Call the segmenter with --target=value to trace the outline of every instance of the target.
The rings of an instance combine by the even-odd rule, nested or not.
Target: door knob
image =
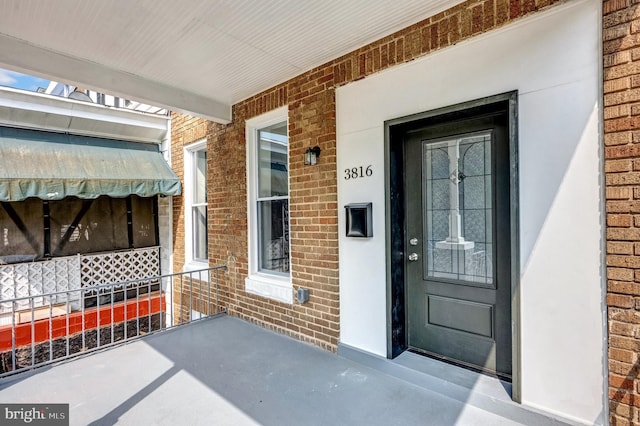
[[[418,259],[418,254],[416,253],[411,253],[408,257],[409,261],[417,261]]]

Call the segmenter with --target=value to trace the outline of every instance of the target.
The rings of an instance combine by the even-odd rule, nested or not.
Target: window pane
[[[258,131],[258,166],[259,170],[258,177],[258,196],[262,198],[288,195],[288,149],[287,126],[286,121],[275,125],[264,128]]]
[[[194,161],[195,165],[194,170],[195,170],[194,177],[194,191],[193,204],[207,203],[206,179],[206,150],[202,150],[194,152]]]
[[[264,270],[280,272],[289,272],[289,223],[288,200],[274,200],[258,202],[259,225],[261,230],[259,250],[259,258],[260,269]]]
[[[193,240],[193,259],[208,261],[207,250],[207,206],[196,206],[192,208],[193,216],[192,220]]]

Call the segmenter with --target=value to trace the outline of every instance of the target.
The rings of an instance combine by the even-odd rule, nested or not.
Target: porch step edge
[[[431,392],[441,395],[516,422],[532,426],[541,425],[582,425],[586,423],[579,423],[569,419],[516,403],[510,399],[510,384],[504,395],[500,395],[496,392],[486,392],[490,388],[483,386],[477,386],[471,387],[468,380],[457,383],[447,380],[417,369],[409,363],[402,363],[379,356],[339,342],[338,347],[338,356],[348,359]],[[466,376],[477,375],[479,380],[493,379],[479,373],[475,373],[456,366],[444,363],[440,363],[444,369],[451,370],[453,376]],[[411,354],[416,357],[421,357],[421,355]],[[439,361],[429,360],[435,362]]]

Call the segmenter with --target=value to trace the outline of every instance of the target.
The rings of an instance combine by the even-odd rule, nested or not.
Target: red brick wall
[[[609,0],[603,2],[604,125],[606,200],[606,237],[607,293],[609,340],[609,389],[611,424],[616,425],[640,424],[640,365],[638,355],[640,351],[640,144],[640,56],[640,4],[635,0]]]
[[[209,124],[178,114],[172,114],[173,164],[181,169],[183,144],[197,140],[204,130],[207,137],[209,176],[209,249],[211,265],[228,264],[229,268],[223,279],[221,300],[229,313],[330,350],[336,350],[339,335],[338,248],[335,100],[335,88],[400,63],[407,62],[481,33],[496,28],[555,3],[559,0],[471,0],[325,64],[233,106],[233,122],[228,125]],[[244,289],[244,280],[248,272],[245,120],[285,105],[289,107],[291,271],[294,289],[302,287],[310,289],[309,303],[288,305],[246,293]],[[183,249],[183,207],[179,196],[174,202],[175,268],[180,271],[185,258],[178,253]],[[316,144],[323,150],[316,167],[303,167],[303,151]]]
[[[173,113],[171,119],[171,166],[175,173],[181,180],[184,187],[184,156],[183,147],[203,139],[207,136],[207,129],[212,125],[205,120]],[[175,196],[173,199],[173,222],[174,272],[181,272],[185,261],[184,207],[183,202],[183,196]],[[208,157],[208,162],[212,161]]]

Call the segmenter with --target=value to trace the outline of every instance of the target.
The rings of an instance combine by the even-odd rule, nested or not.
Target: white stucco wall
[[[339,88],[337,92],[337,135],[340,273],[341,343],[382,356],[386,355],[385,197],[384,190],[384,121],[513,90],[518,90],[519,133],[521,288],[521,387],[523,404],[533,406],[587,423],[602,423],[605,416],[605,351],[602,217],[603,213],[599,125],[601,113],[600,96],[600,2],[596,0],[576,0],[555,7],[509,26]],[[344,236],[344,205],[350,202],[373,202],[374,237],[370,239],[349,239]],[[364,178],[344,180],[344,169],[372,164],[373,176]]]

